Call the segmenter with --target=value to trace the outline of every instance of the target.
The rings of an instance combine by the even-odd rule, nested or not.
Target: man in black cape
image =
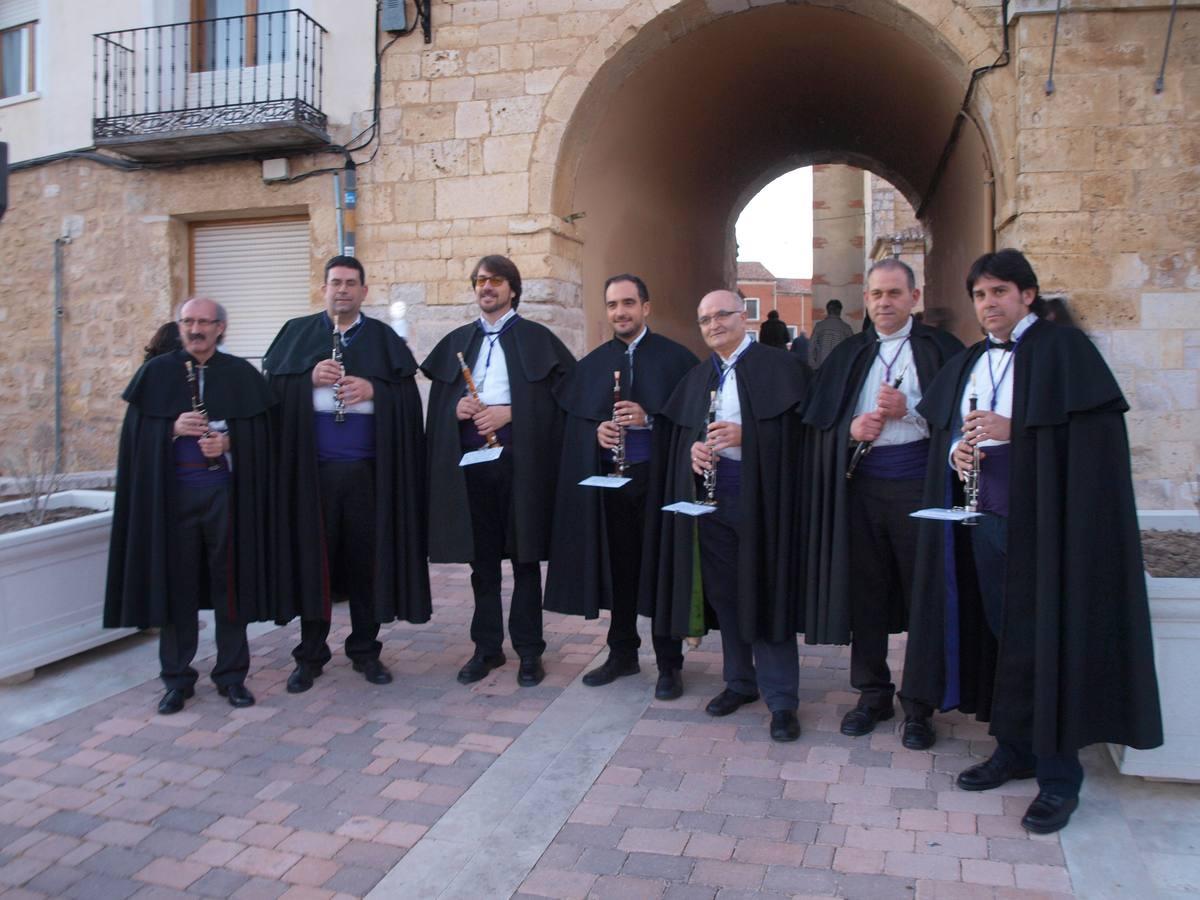
[[[272,460],[268,412],[272,398],[261,376],[248,362],[216,351],[227,326],[225,309],[212,300],[197,298],[184,303],[179,318],[185,347],[149,359],[136,374],[122,397],[129,403],[121,435],[104,615],[104,627],[160,627],[161,677],[167,689],[157,709],[162,714],[178,713],[193,694],[198,674],[191,666],[198,645],[198,608],[213,608],[217,657],[211,676],[219,691],[235,707],[251,706],[256,700],[244,684],[249,665],[246,623],[271,619],[267,538],[270,475]]]
[[[567,416],[544,603],[547,610],[595,619],[602,608],[611,610],[607,661],[583,677],[584,685],[600,686],[639,671],[637,618],[639,608],[652,610],[657,547],[644,547],[646,539],[657,540],[661,501],[662,473],[666,459],[668,422],[660,413],[682,377],[698,363],[694,354],[683,346],[649,330],[650,298],[645,284],[637,275],[625,274],[609,278],[605,286],[605,311],[615,336],[583,358],[558,390],[558,399]],[[672,700],[682,695],[682,642],[680,637],[654,633],[652,637],[659,674],[655,692],[657,699]],[[579,481],[600,474],[622,474],[631,482],[615,489],[580,486]],[[614,404],[614,373],[619,373],[620,400]],[[620,445],[624,469],[617,473],[616,451]]]
[[[327,643],[335,594],[348,596],[352,629],[345,642],[345,653],[370,684],[388,684],[393,678],[380,659],[379,625],[398,619],[420,624],[430,619],[431,599],[426,559],[425,454],[421,404],[415,381],[416,363],[406,344],[387,324],[360,314],[368,290],[362,264],[353,257],[335,256],[325,264],[325,311],[286,322],[263,358],[268,380],[279,402],[275,426],[281,452],[276,471],[278,539],[275,543],[279,623],[301,617],[301,642],[292,650],[296,665],[286,684],[290,693],[306,692],[332,657]],[[342,359],[333,360],[335,345]]]
[[[692,500],[699,495],[704,471],[715,467],[716,512],[702,516],[666,515],[662,520],[654,621],[656,630],[678,636],[702,632],[705,609],[714,613],[722,637],[724,690],[706,706],[709,715],[725,716],[758,699],[760,691],[771,713],[770,736],[780,742],[799,738],[797,632],[802,628],[799,585],[804,582],[793,549],[798,543],[796,507],[801,501],[803,427],[798,413],[812,373],[792,354],[756,343],[746,333],[745,304],[737,294],[723,289],[705,295],[698,308],[700,331],[713,354],[689,371],[663,410],[672,424],[664,494],[668,502]],[[706,426],[714,407],[713,424]]]
[[[505,256],[493,255],[479,259],[470,276],[481,318],[446,335],[423,362],[422,370],[432,381],[428,410],[430,493],[430,559],[434,562],[471,563],[475,608],[470,631],[476,652],[457,674],[459,683],[473,684],[506,662],[502,649],[504,633],[501,597],[501,560],[510,558],[515,582],[508,621],[512,645],[519,658],[518,684],[531,687],[544,679],[540,560],[548,558],[556,481],[562,441],[563,416],[554,396],[555,387],[574,368],[574,357],[548,328],[517,315],[522,280],[515,264]],[[503,447],[496,459],[460,466],[464,453],[479,451],[492,441]],[[467,389],[459,354],[472,371],[475,389]]]
[[[889,258],[871,266],[863,300],[873,324],[839,344],[821,367],[804,416],[814,445],[809,473],[810,502],[805,511],[808,572],[805,633],[807,643],[851,643],[850,682],[860,693],[857,705],[845,714],[839,730],[850,737],[872,733],[878,721],[892,719],[895,688],[887,661],[888,635],[906,630],[918,529],[910,514],[920,508],[928,447],[928,426],[914,410],[943,364],[963,348],[958,338],[913,320],[912,312],[920,298],[912,270],[902,261]],[[927,750],[935,741],[930,706],[909,699],[900,692],[905,715],[901,741],[908,749]]]
[[[919,407],[933,431],[925,500],[930,507],[963,503],[959,473],[972,470],[973,447],[980,447],[978,521],[973,527],[937,521],[922,523],[905,669],[905,693],[943,709],[958,708],[988,722],[998,744],[990,760],[960,772],[958,786],[967,790],[987,790],[1016,778],[1038,777],[1039,792],[1021,823],[1033,833],[1049,833],[1064,827],[1076,807],[1083,774],[1076,751],[1083,746],[1104,741],[1146,750],[1162,743],[1161,721],[1124,412],[1129,408],[1104,360],[1083,332],[1039,319],[1033,311],[1041,304],[1036,276],[1022,253],[1006,249],[977,259],[966,282],[986,338],[947,363]]]

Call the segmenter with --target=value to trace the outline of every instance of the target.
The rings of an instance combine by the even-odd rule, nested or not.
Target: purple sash
[[[903,480],[924,479],[928,456],[929,440],[919,440],[903,444],[887,446],[873,446],[870,452],[861,457],[857,469],[857,474],[872,478],[891,480]]]
[[[375,459],[375,426],[374,415],[347,413],[344,422],[336,423],[333,412],[318,412],[314,414],[317,457],[320,463],[371,460]]]
[[[207,487],[229,483],[230,473],[226,460],[222,455],[219,461],[219,469],[209,470],[209,462],[204,456],[199,447],[199,439],[195,437],[180,437],[173,442],[173,448],[177,483],[190,487]]]
[[[980,489],[980,510],[1007,517],[1009,512],[1010,444],[981,447],[984,458],[981,462],[979,485]]]

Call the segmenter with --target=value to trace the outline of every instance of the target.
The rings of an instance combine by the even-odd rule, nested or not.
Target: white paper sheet
[[[662,511],[673,512],[690,516],[699,516],[709,514],[716,511],[716,507],[712,506],[684,501],[680,501],[675,503],[662,507]]]
[[[911,517],[945,521],[961,522],[971,518],[979,517],[980,513],[974,513],[959,509],[929,508],[916,511],[910,514]]]
[[[619,476],[596,475],[585,479],[578,483],[581,486],[587,486],[603,488],[619,488],[631,482],[631,478]]]
[[[503,446],[494,448],[485,448],[465,453],[460,460],[460,467],[489,462],[493,461],[499,458],[503,450]]]

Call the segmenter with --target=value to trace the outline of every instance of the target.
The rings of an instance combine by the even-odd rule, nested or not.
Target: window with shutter
[[[316,311],[312,301],[309,222],[306,218],[246,222],[194,223],[191,230],[192,251],[191,296],[211,297],[224,305],[228,314],[228,328],[221,350],[247,359],[257,365],[280,328],[289,319]]]

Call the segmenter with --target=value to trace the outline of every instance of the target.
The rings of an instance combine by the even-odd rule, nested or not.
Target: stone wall
[[[1010,27],[1012,61],[981,79],[959,150],[927,223],[933,249],[954,262],[928,274],[947,303],[962,289],[948,273],[994,242],[1026,249],[1049,290],[1065,292],[1113,365],[1134,407],[1130,417],[1139,500],[1149,507],[1187,505],[1187,479],[1196,477],[1200,428],[1200,275],[1195,250],[1200,228],[1200,17],[1193,2],[1180,7],[1163,94],[1153,92],[1166,28],[1166,10],[1142,8],[1119,12],[1074,12],[1068,1],[1060,30],[1053,97],[1044,95],[1054,16],[1021,14]],[[376,158],[359,168],[358,248],[369,270],[374,304],[405,299],[411,310],[410,334],[419,356],[449,327],[472,317],[467,275],[477,256],[498,251],[513,256],[526,278],[524,313],[549,323],[580,353],[589,341],[583,259],[602,231],[572,206],[579,163],[619,86],[671,47],[714,24],[760,15],[751,0],[467,0],[433,4],[434,44],[404,37],[384,57],[381,140]],[[187,219],[306,212],[311,221],[314,303],[321,262],[335,250],[331,190],[327,178],[266,186],[254,161],[126,173],[74,159],[12,174],[10,210],[0,227],[0,319],[8,337],[0,351],[1,419],[7,442],[19,442],[30,423],[52,416],[52,243],[65,230],[65,396],[68,468],[82,470],[111,466],[122,404],[115,398],[138,362],[141,344],[187,288]],[[927,97],[912,91],[912,114],[962,94],[971,70],[996,60],[1001,42],[997,5],[949,0],[857,0],[851,4],[812,6],[824,19],[885,26],[914,66],[935,59],[939,82]],[[901,147],[894,161],[872,168],[913,197],[925,188],[952,121],[949,115],[870,144],[882,108],[832,109],[804,154],[765,160],[761,175],[810,161],[862,164],[864,154]],[[661,279],[678,277],[680,328],[697,281],[732,266],[732,259],[684,258],[697,235],[679,232]],[[735,197],[747,187],[726,177],[735,153],[706,159],[693,196]],[[641,246],[681,227],[724,220],[735,204],[721,199],[726,208],[674,224],[648,216],[635,234]],[[669,143],[683,125],[710,113],[703,95],[661,112],[662,142]],[[673,144],[682,170],[719,130],[719,116],[705,134]],[[338,163],[333,156],[292,159],[293,172]],[[994,212],[994,228],[977,235],[970,224],[984,208]],[[604,160],[591,159],[589,177],[603,177]],[[854,71],[870,83],[873,59]],[[736,106],[736,82],[721,102]],[[827,72],[831,90],[845,81]],[[632,147],[643,135],[621,136]]]

